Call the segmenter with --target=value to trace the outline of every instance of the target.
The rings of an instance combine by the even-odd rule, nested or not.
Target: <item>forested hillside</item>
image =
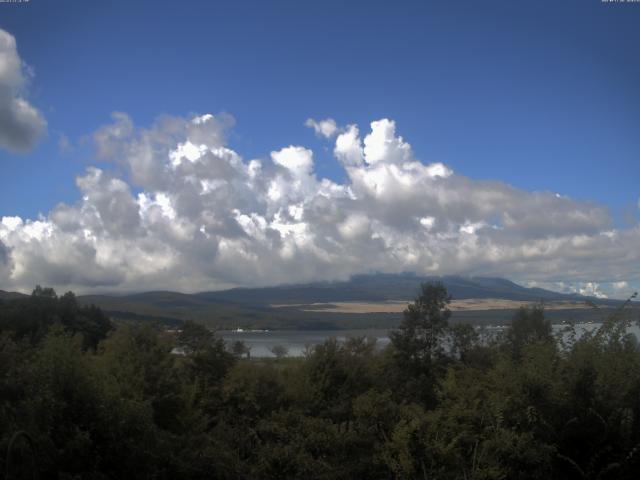
[[[440,479],[637,479],[640,471],[640,352],[635,337],[626,333],[632,318],[621,307],[593,333],[577,336],[570,325],[562,341],[554,337],[543,308],[523,308],[514,316],[510,329],[501,337],[483,338],[469,324],[450,325],[449,296],[441,283],[428,283],[408,307],[389,347],[380,350],[367,338],[353,338],[341,344],[332,339],[310,350],[304,358],[247,359],[239,345],[232,349],[209,330],[193,322],[184,323],[179,334],[151,324],[113,324],[96,308],[79,306],[73,293],[57,296],[52,290],[39,288],[29,297],[0,301],[0,470],[10,478],[30,478],[35,470],[41,478],[341,479],[435,478]],[[179,346],[184,356],[170,353]]]
[[[125,295],[85,295],[78,298],[79,303],[86,305],[96,304],[112,317],[124,320],[149,320],[172,324],[187,320],[194,320],[216,329],[250,328],[265,329],[319,329],[396,328],[399,322],[399,315],[380,312],[370,313],[334,313],[325,309],[335,302],[409,302],[419,293],[421,283],[441,281],[455,299],[497,299],[530,302],[560,302],[572,305],[571,311],[548,311],[549,317],[558,322],[566,318],[572,318],[584,321],[598,321],[600,317],[584,307],[584,301],[596,299],[574,294],[564,294],[538,288],[527,288],[502,278],[449,276],[437,277],[425,277],[412,274],[373,274],[355,276],[343,282],[320,282],[259,288],[238,288],[227,290],[189,294],[167,291],[156,291]],[[494,310],[467,310],[456,313],[454,319],[477,324],[506,324],[516,310],[497,305]],[[600,305],[615,308],[623,302],[616,300],[597,299]]]

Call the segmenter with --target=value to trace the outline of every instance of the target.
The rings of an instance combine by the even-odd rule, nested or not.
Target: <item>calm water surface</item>
[[[377,347],[382,348],[390,342],[388,329],[362,329],[360,330],[311,330],[307,331],[285,330],[263,331],[245,331],[241,332],[231,331],[222,331],[218,332],[229,346],[239,339],[250,349],[251,357],[274,357],[271,349],[278,345],[288,348],[288,356],[303,356],[307,348],[320,344],[330,338],[335,338],[339,341],[344,341],[348,337],[369,337],[377,339]],[[593,330],[600,325],[595,323],[576,324],[577,333]],[[482,330],[488,333],[498,333],[506,327],[486,327]],[[640,328],[635,324],[628,330],[640,340]],[[564,325],[553,325],[553,330],[557,332],[564,328]]]
[[[285,330],[263,331],[246,331],[242,332],[228,331],[218,332],[229,345],[238,340],[243,341],[251,350],[251,357],[275,357],[270,349],[277,345],[285,346],[288,350],[288,356],[303,356],[305,351],[308,347],[320,344],[330,338],[335,338],[339,341],[344,341],[348,337],[360,337],[364,336],[376,338],[378,347],[383,347],[389,343],[388,330],[381,330],[372,329],[368,330],[323,330],[317,331],[313,330],[305,331]]]

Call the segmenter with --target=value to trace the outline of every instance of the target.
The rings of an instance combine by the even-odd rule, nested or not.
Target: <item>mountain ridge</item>
[[[113,318],[129,321],[152,321],[174,325],[186,320],[194,320],[216,328],[270,328],[274,329],[331,328],[370,328],[374,326],[394,326],[401,320],[401,313],[377,312],[330,312],[332,303],[358,302],[365,303],[412,302],[419,293],[421,283],[441,280],[454,300],[476,299],[481,300],[509,300],[530,303],[572,303],[562,312],[549,310],[548,314],[556,318],[582,318],[597,319],[596,313],[589,313],[583,308],[577,313],[579,303],[594,302],[606,308],[622,305],[622,301],[602,299],[574,294],[566,294],[538,288],[525,287],[505,278],[455,275],[443,276],[422,276],[410,273],[396,274],[379,274],[356,275],[345,281],[328,281],[261,287],[243,287],[217,291],[186,293],[163,290],[114,295],[104,294],[78,295],[79,304],[96,304]],[[454,312],[455,320],[473,322],[502,324],[512,316],[514,309],[501,306],[496,301],[496,306],[482,311]],[[25,294],[0,291],[0,301],[21,297]]]
[[[412,274],[373,274],[369,275],[357,275],[346,281],[282,285],[270,287],[244,287],[218,291],[207,291],[190,294],[167,291],[155,291],[116,296],[104,295],[84,295],[78,297],[79,302],[96,304],[115,317],[127,319],[147,318],[164,322],[168,321],[195,320],[219,328],[255,327],[266,328],[323,328],[358,325],[358,328],[367,328],[373,325],[393,325],[402,317],[399,313],[332,313],[321,308],[308,309],[308,305],[321,304],[330,305],[334,302],[412,302],[418,294],[421,283],[432,281],[443,281],[454,300],[471,299],[495,299],[531,302],[580,302],[593,301],[610,306],[619,305],[620,301],[602,300],[574,294],[564,294],[538,288],[526,288],[506,279],[497,277],[431,276],[420,276]],[[510,316],[511,310],[501,307],[477,314],[457,312],[455,316],[461,320],[482,321],[492,318],[500,324]]]
[[[19,292],[15,292],[9,291],[0,290],[0,300],[9,300],[22,298],[27,296],[28,295]]]
[[[435,281],[442,281],[453,299],[488,298],[528,301],[584,301],[588,300],[618,303],[617,300],[598,299],[577,294],[567,294],[539,288],[524,287],[510,280],[498,277],[464,276],[459,275],[439,276],[420,276],[412,274],[375,274],[371,275],[356,275],[345,281],[325,282],[312,282],[304,284],[287,284],[270,287],[239,287],[225,290],[197,292],[194,295],[202,298],[246,302],[248,296],[256,303],[304,303],[311,300],[315,302],[348,301],[384,301],[401,300],[412,301],[419,292],[420,283]]]

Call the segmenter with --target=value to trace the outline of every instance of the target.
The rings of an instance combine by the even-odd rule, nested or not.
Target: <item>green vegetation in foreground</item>
[[[562,343],[552,336],[550,322],[541,308],[519,309],[504,336],[486,341],[469,324],[450,324],[449,298],[442,284],[428,282],[408,309],[388,348],[381,351],[367,338],[352,338],[342,345],[332,339],[311,349],[303,359],[287,358],[284,348],[276,360],[245,360],[242,345],[234,345],[230,352],[222,340],[202,325],[186,321],[179,336],[151,324],[112,324],[98,308],[79,306],[72,293],[58,298],[52,290],[37,288],[31,297],[0,301],[0,472],[10,478],[26,478],[34,467],[42,478],[125,479],[129,478],[310,479],[394,478],[481,479],[636,479],[640,470],[640,353],[635,336],[626,334],[630,321],[625,308],[616,309],[595,332],[577,337],[570,327]],[[451,338],[452,349],[443,349],[443,338]],[[186,355],[171,354],[179,346]]]

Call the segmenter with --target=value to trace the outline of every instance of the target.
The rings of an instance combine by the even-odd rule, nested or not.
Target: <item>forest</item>
[[[381,349],[369,338],[333,339],[310,349],[303,358],[248,359],[239,344],[231,348],[213,332],[197,323],[186,321],[177,332],[152,323],[112,322],[99,308],[79,305],[73,292],[58,296],[52,289],[37,287],[30,297],[0,301],[0,478],[117,479],[138,478],[249,479],[637,479],[640,472],[640,348],[628,328],[634,320],[623,305],[591,332],[579,333],[570,321],[562,335],[554,335],[542,305],[519,309],[505,333],[487,337],[469,324],[450,324],[450,297],[442,283],[424,283],[415,301],[408,305],[399,328],[392,331],[390,346]]]

